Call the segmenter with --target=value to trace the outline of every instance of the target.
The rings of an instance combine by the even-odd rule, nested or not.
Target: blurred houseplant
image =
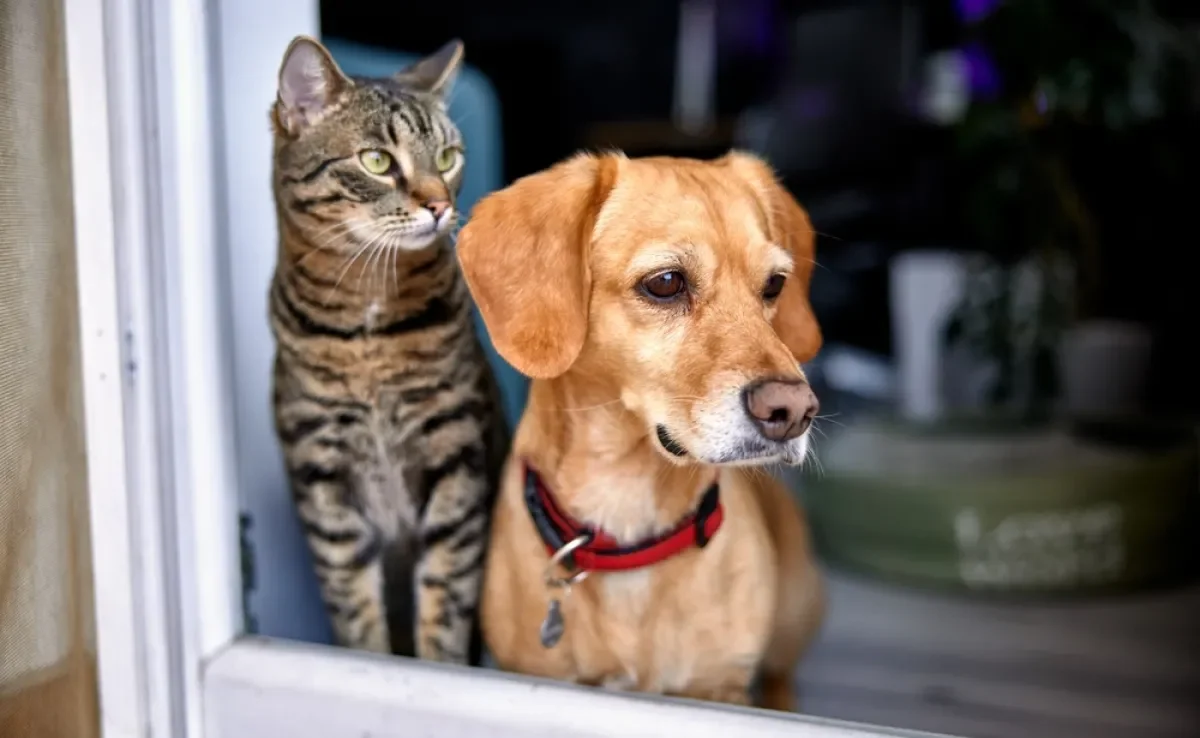
[[[1195,62],[1195,46],[1166,26],[1150,0],[959,0],[958,7],[971,36],[963,52],[973,97],[966,114],[956,127],[957,156],[962,168],[962,209],[966,230],[983,252],[970,269],[963,297],[944,327],[946,403],[953,413],[1029,421],[1045,419],[1058,392],[1057,353],[1060,335],[1072,320],[1104,315],[1099,278],[1104,269],[1103,228],[1097,204],[1104,180],[1126,175],[1095,166],[1116,151],[1138,144],[1167,114],[1191,103],[1188,70]]]
[[[972,90],[971,105],[955,126],[963,226],[979,256],[970,270],[959,302],[943,326],[943,406],[957,423],[855,422],[821,445],[821,471],[807,476],[804,493],[819,549],[828,562],[897,581],[1003,594],[1077,594],[1133,590],[1190,576],[1195,529],[1197,449],[1192,435],[1124,423],[1105,430],[1107,438],[1037,421],[1048,419],[1058,394],[1060,338],[1076,320],[1143,318],[1120,303],[1133,289],[1129,273],[1141,267],[1159,285],[1163,261],[1146,257],[1156,224],[1186,219],[1190,152],[1195,150],[1196,58],[1200,45],[1159,21],[1154,4],[1128,0],[959,0],[971,37],[960,55]]]

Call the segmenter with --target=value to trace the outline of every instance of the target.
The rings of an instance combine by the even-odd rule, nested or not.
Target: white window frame
[[[95,573],[101,716],[103,738],[360,738],[364,736],[661,736],[845,738],[916,735],[801,717],[602,691],[478,670],[368,655],[333,648],[242,637],[236,445],[233,435],[228,266],[219,223],[241,229],[255,224],[226,222],[227,198],[245,196],[228,173],[239,159],[220,145],[231,123],[252,116],[266,126],[265,102],[238,94],[238,73],[218,62],[246,58],[248,49],[222,43],[261,44],[274,57],[294,33],[316,33],[316,0],[64,0],[77,242],[92,544]],[[263,34],[217,34],[240,23],[263,23]],[[261,150],[244,165],[261,167],[270,152]],[[270,197],[266,170],[256,196]],[[263,217],[273,217],[267,198]]]

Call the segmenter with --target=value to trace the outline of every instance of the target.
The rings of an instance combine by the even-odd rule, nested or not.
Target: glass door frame
[[[590,689],[494,672],[367,655],[335,648],[243,637],[238,536],[237,444],[234,434],[228,229],[261,227],[261,223],[227,222],[227,197],[240,196],[248,176],[237,167],[263,167],[252,176],[266,189],[269,148],[233,153],[228,139],[241,133],[233,123],[252,114],[266,126],[265,104],[237,83],[256,46],[277,52],[293,34],[317,32],[317,0],[65,0],[77,252],[102,722],[104,738],[357,738],[372,736],[646,736],[848,738],[919,735],[811,718]],[[262,28],[262,35],[228,32],[248,26]]]

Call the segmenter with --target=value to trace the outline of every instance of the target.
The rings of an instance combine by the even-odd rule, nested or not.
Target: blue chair
[[[469,213],[479,199],[504,185],[502,171],[502,136],[499,103],[494,89],[484,74],[465,64],[451,93],[450,114],[462,133],[468,153],[468,161],[457,205],[462,212]],[[418,55],[381,49],[334,38],[323,38],[323,42],[344,72],[352,76],[387,77],[419,59]],[[475,313],[476,328],[500,386],[505,417],[512,428],[523,411],[528,392],[528,381],[498,355],[477,312]]]

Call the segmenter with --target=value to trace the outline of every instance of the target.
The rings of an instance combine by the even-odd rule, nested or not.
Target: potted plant
[[[1082,186],[1081,168],[1136,134],[1138,129],[1167,110],[1173,90],[1171,52],[1185,48],[1156,17],[1151,3],[1134,0],[1067,0],[1051,3],[1040,0],[962,0],[959,5],[972,37],[963,51],[974,95],[966,114],[956,127],[956,151],[960,167],[964,228],[980,251],[971,267],[963,296],[943,327],[945,404],[952,414],[1035,422],[1048,418],[1059,391],[1058,349],[1062,335],[1074,321],[1102,316],[1104,308],[1100,287],[1104,261],[1094,196]]]

